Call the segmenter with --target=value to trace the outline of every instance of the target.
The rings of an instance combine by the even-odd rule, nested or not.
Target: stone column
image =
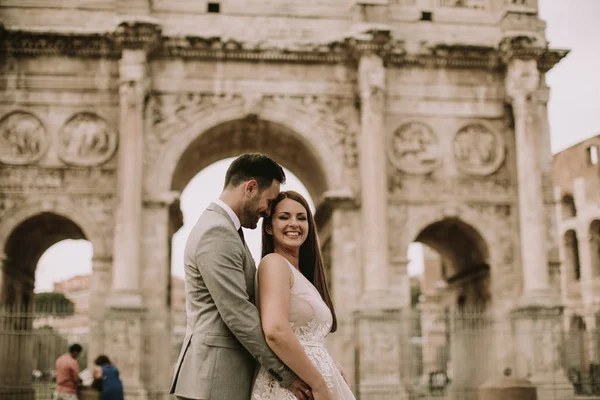
[[[145,344],[149,335],[145,328],[147,312],[141,290],[141,268],[143,165],[144,111],[146,98],[149,86],[147,55],[160,38],[161,28],[155,23],[134,21],[121,23],[116,30],[115,39],[121,48],[122,54],[119,66],[120,82],[119,90],[120,104],[117,204],[115,224],[111,289],[107,302],[108,307],[104,316],[104,335],[103,346],[120,368],[125,388],[126,396],[144,400],[149,396],[146,390],[148,379],[144,364]]]
[[[142,307],[142,300],[140,290],[140,251],[143,175],[144,106],[149,83],[147,73],[147,54],[152,45],[159,39],[160,29],[157,25],[146,23],[121,23],[116,32],[116,39],[122,48],[122,55],[119,66],[120,80],[119,92],[120,96],[120,109],[118,165],[117,212],[114,241],[112,293],[110,301],[119,306]]]
[[[105,334],[103,321],[106,310],[106,294],[110,293],[111,283],[111,271],[112,259],[110,255],[94,254],[92,260],[92,272],[90,286],[88,315],[90,324],[89,329],[90,334],[87,351],[89,355],[88,360],[88,368],[92,368],[95,357],[99,354],[105,354],[104,345],[105,339]]]
[[[388,30],[371,30],[354,42],[358,61],[358,86],[360,101],[360,134],[358,139],[361,194],[361,258],[363,285],[363,292],[360,309],[356,311],[355,318],[358,346],[357,363],[358,391],[362,400],[406,399],[408,395],[402,383],[402,349],[408,342],[406,316],[400,308],[397,293],[391,293],[388,239],[388,192],[387,181],[385,112],[386,94],[386,69],[384,63],[391,36]]]
[[[536,386],[539,400],[553,399],[558,400],[573,398],[573,390],[562,368],[562,346],[563,330],[561,322],[562,308],[559,304],[558,293],[552,293],[549,278],[546,211],[542,181],[543,170],[541,148],[546,140],[541,135],[548,135],[541,120],[546,115],[541,115],[538,94],[544,77],[540,75],[541,57],[546,51],[536,45],[535,39],[507,38],[500,45],[507,68],[506,75],[506,94],[512,106],[515,129],[521,248],[521,267],[523,271],[523,294],[512,314],[516,360],[515,371],[518,377],[528,377]]]
[[[540,78],[536,60],[513,59],[508,65],[506,81],[506,91],[512,106],[515,123],[515,131],[520,225],[521,253],[521,262],[523,273],[523,295],[527,303],[538,303],[546,305],[552,296],[549,289],[548,259],[546,245],[546,223],[544,201],[542,186],[542,172],[540,168],[540,136],[536,94]]]
[[[358,144],[360,152],[361,210],[362,222],[361,228],[363,235],[362,257],[364,290],[366,297],[377,302],[384,300],[388,284],[387,180],[385,150],[385,129],[384,120],[385,98],[385,83],[386,73],[382,58],[378,54],[366,53],[360,57],[358,68],[361,109],[361,128]]]
[[[145,342],[145,354],[144,369],[148,377],[151,377],[146,386],[148,393],[159,393],[169,387],[173,372],[173,367],[181,345],[172,341],[173,315],[171,300],[172,296],[171,281],[171,253],[170,248],[173,235],[183,224],[183,217],[181,213],[179,200],[180,192],[169,192],[144,199],[142,238],[142,264],[144,264],[142,289],[145,299],[145,306],[147,310],[147,319],[145,323],[145,332],[147,336]]]

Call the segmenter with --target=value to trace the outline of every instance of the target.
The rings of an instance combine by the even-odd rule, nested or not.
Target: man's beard
[[[256,229],[259,220],[262,215],[259,215],[256,209],[256,203],[253,199],[245,205],[242,211],[241,225],[246,228],[251,229]]]

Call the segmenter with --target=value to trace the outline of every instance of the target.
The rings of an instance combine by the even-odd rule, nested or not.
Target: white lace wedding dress
[[[354,396],[350,389],[343,379],[332,358],[324,346],[324,339],[330,331],[332,324],[332,316],[329,309],[314,286],[295,268],[288,263],[293,272],[294,282],[291,290],[289,322],[309,358],[322,374],[332,393],[332,400],[355,400]],[[293,393],[286,388],[281,387],[275,379],[261,366],[254,383],[251,400],[297,400]]]

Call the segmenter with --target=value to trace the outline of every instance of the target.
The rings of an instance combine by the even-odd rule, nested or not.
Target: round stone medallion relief
[[[102,164],[111,158],[115,151],[117,146],[117,134],[106,122],[106,121],[95,114],[87,112],[83,112],[75,115],[67,122],[60,133],[59,156],[63,161],[69,164],[83,166],[89,166]]]
[[[22,165],[36,162],[43,157],[49,145],[49,139],[46,130],[40,120],[32,114],[21,111],[16,111],[8,114],[0,119],[0,162],[7,164],[11,164]]]
[[[405,172],[415,174],[423,174],[428,173],[435,169],[441,162],[439,141],[432,129],[426,125],[418,122],[412,122],[403,125],[396,129],[390,139],[387,150],[389,158],[393,165],[398,169]]]
[[[481,124],[471,124],[464,127],[457,132],[453,141],[454,155],[454,159],[459,169],[466,173],[474,175],[488,175],[498,170],[504,160],[505,152],[503,137],[499,134],[490,130]]]

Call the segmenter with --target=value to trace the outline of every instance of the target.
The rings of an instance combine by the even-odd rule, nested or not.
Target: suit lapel
[[[255,263],[251,253],[245,241],[242,240],[238,233],[235,229],[235,225],[231,218],[225,210],[217,204],[213,202],[208,206],[207,210],[213,211],[217,213],[226,218],[231,225],[232,229],[237,237],[242,241],[245,251],[245,258],[243,262],[243,268],[246,282],[247,286],[246,290],[252,302],[254,301],[254,283],[256,271]]]

